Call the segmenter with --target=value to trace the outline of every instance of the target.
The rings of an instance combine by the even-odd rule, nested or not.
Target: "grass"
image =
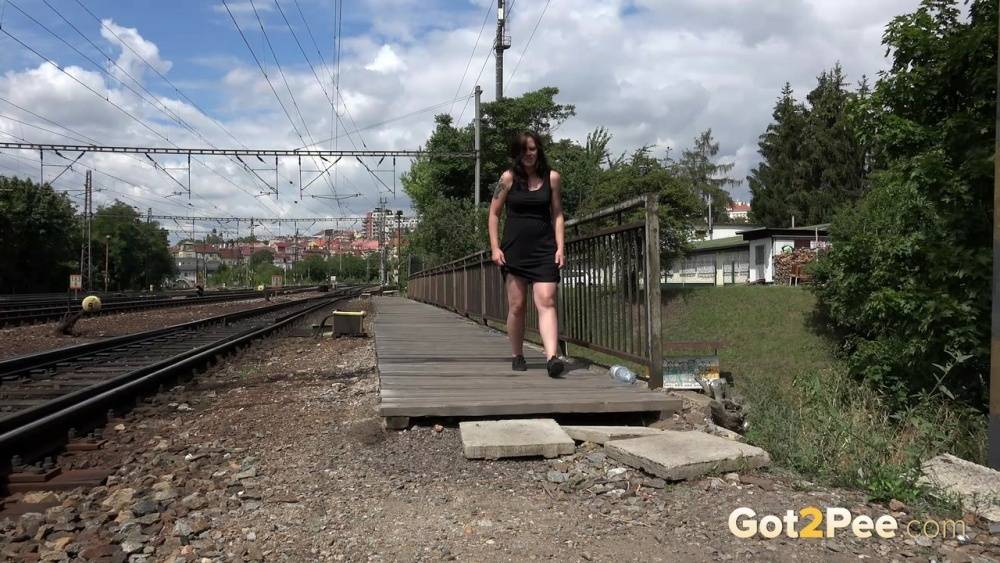
[[[778,286],[735,286],[688,289],[669,289],[664,292],[664,341],[721,340],[726,343],[720,354],[722,369],[734,373],[737,392],[745,398],[750,426],[747,439],[769,451],[778,464],[825,483],[862,488],[875,500],[895,498],[924,509],[948,512],[955,502],[917,484],[919,463],[944,451],[979,462],[985,457],[985,420],[982,416],[963,409],[941,397],[921,397],[904,413],[892,413],[874,390],[850,378],[836,355],[835,341],[824,334],[814,317],[815,297],[805,289]]]
[[[744,399],[750,423],[747,439],[768,451],[776,464],[817,482],[863,489],[874,500],[899,499],[919,511],[955,515],[957,508],[955,500],[918,484],[920,462],[945,452],[980,463],[985,459],[986,419],[939,396],[915,398],[906,412],[892,412],[875,390],[851,378],[836,353],[836,341],[823,332],[823,324],[815,319],[816,299],[807,289],[782,286],[731,286],[692,288],[668,288],[663,291],[663,341],[723,340],[719,353],[722,370],[734,373],[737,393]],[[623,364],[640,373],[644,367],[572,344],[569,355],[602,365]],[[537,333],[527,332],[526,339],[537,343]],[[503,331],[503,323],[489,323]]]

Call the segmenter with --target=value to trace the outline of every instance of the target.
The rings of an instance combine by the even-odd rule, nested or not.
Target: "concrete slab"
[[[668,480],[682,480],[694,478],[709,473],[720,473],[753,469],[770,464],[769,454],[760,448],[696,431],[674,431],[664,430],[660,435],[656,435],[609,442],[604,447],[609,456],[618,461]]]
[[[575,445],[572,438],[552,419],[515,419],[509,420],[460,422],[460,431],[465,457],[471,459],[495,459],[511,457],[543,456],[549,458],[570,454],[575,451]]]
[[[993,522],[1000,522],[1000,472],[962,459],[950,454],[942,454],[923,463],[922,468],[925,477],[922,481],[958,496],[964,509]]]
[[[664,430],[640,426],[572,426],[562,425],[562,429],[573,439],[579,441],[587,441],[599,444],[604,444],[609,441],[632,438],[651,435],[661,434]]]

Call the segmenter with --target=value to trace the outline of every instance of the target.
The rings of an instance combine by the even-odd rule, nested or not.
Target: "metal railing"
[[[650,388],[662,387],[662,369],[659,226],[656,194],[649,194],[583,217],[566,222],[565,266],[562,270],[558,298],[559,336],[561,349],[569,343],[641,364],[647,367]],[[411,275],[408,280],[408,296],[415,300],[442,307],[484,323],[491,321],[507,323],[507,298],[499,266],[492,262],[489,251],[482,251]],[[526,329],[537,334],[537,314],[529,290],[526,305]]]

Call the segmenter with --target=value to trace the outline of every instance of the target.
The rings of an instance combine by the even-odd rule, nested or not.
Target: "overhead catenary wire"
[[[296,99],[289,84],[286,76],[268,35],[264,27],[262,19],[260,17],[253,0],[249,0],[249,2],[267,46],[272,55],[276,66],[287,91],[293,107],[301,122],[307,138],[312,138],[305,119],[301,112]]]
[[[488,22],[495,0],[491,0],[485,11],[482,25],[473,48],[453,97],[457,99],[458,96],[464,83],[465,77],[474,57],[483,33]],[[451,115],[454,107],[454,99],[449,110],[449,115]]]
[[[506,82],[508,86],[512,83],[513,79],[526,52],[530,46],[532,40],[550,4],[551,0],[547,0],[527,40],[511,73],[507,79]]]
[[[143,62],[144,65],[150,69],[162,80],[172,88],[180,96],[193,107],[208,119],[240,146],[246,147],[234,134],[219,121],[213,117],[182,91],[172,82],[154,65],[144,56],[138,52],[126,41],[121,38],[116,31],[110,27],[79,0],[76,0],[77,4],[89,15],[102,26],[101,27],[115,38],[124,48],[129,50],[133,55]],[[251,176],[262,182],[266,186],[270,185],[254,172]],[[226,177],[220,175],[225,181],[234,185],[236,184]],[[78,33],[90,42],[88,38],[77,29]],[[249,176],[251,171],[244,169]],[[212,169],[212,172],[218,175],[220,174]]]
[[[182,91],[140,53],[136,51],[101,19],[83,4],[81,0],[75,0],[78,5],[94,19],[120,43],[124,47],[140,60],[189,104],[210,120],[231,138],[236,143],[243,146],[239,139],[236,138],[229,129],[203,109],[192,99]]]
[[[155,130],[142,120],[106,96],[95,90],[89,85],[85,83],[54,61],[36,49],[29,45],[6,29],[0,29],[1,32],[29,51],[48,63],[106,103],[112,106],[158,138],[163,140],[170,144],[174,144],[168,137]],[[241,190],[247,191],[227,177],[222,175],[212,168],[199,161],[198,162],[227,182]]]
[[[231,11],[227,2],[223,0],[223,3],[235,26],[247,47],[289,122],[302,143],[307,142],[299,130],[273,84],[263,65]],[[267,45],[271,53],[295,110],[312,145],[311,134],[282,68],[275,51],[254,3],[251,0],[250,4]]]
[[[490,58],[495,56],[494,50],[491,49],[488,53],[478,74],[476,80],[472,83],[478,84],[479,80],[487,65],[490,60]],[[461,113],[458,118],[455,122],[456,125],[461,122],[462,116],[463,118],[465,112],[468,107],[470,101],[475,95],[470,95],[465,104]]]

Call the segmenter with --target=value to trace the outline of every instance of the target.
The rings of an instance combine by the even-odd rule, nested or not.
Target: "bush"
[[[872,151],[873,173],[870,192],[853,208],[836,215],[831,228],[832,250],[816,267],[818,297],[834,326],[844,334],[849,371],[890,393],[897,406],[909,404],[921,393],[932,392],[953,395],[978,408],[985,407],[990,310],[991,242],[997,48],[997,0],[972,0],[966,19],[953,1],[925,0],[917,11],[896,18],[887,27],[884,42],[894,55],[892,67],[879,81],[871,97],[858,108]],[[955,357],[962,357],[940,378],[942,366]]]

